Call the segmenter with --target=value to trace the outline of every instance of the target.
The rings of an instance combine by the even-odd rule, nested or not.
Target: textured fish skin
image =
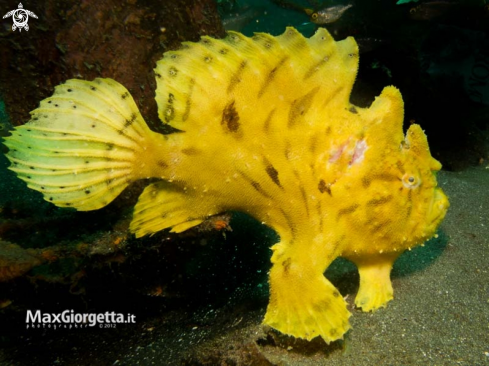
[[[149,130],[128,91],[112,79],[70,80],[57,87],[53,96],[42,101],[27,124],[17,128],[6,140],[12,170],[32,188],[43,193],[45,199],[59,206],[93,210],[108,205],[131,181],[151,177],[161,178],[144,189],[135,208],[130,229],[138,238],[168,228],[175,232],[181,232],[200,223],[209,216],[232,210],[244,211],[278,232],[281,241],[274,245],[270,275],[270,301],[263,322],[283,333],[308,340],[320,335],[327,343],[339,339],[348,331],[350,314],[340,293],[322,274],[337,256],[349,258],[359,267],[360,287],[354,304],[366,311],[375,310],[394,298],[390,277],[391,266],[400,253],[432,237],[446,213],[448,200],[436,183],[436,173],[442,166],[430,155],[427,139],[420,126],[413,125],[403,134],[403,100],[396,87],[387,86],[369,108],[360,108],[348,102],[358,67],[358,47],[352,37],[336,42],[325,29],[319,29],[313,37],[306,39],[293,28],[288,29],[278,37],[260,33],[251,38],[231,31],[223,41],[204,36],[199,43],[184,43],[181,50],[166,53],[155,69],[157,84],[156,97],[160,120],[181,132],[162,135]]]

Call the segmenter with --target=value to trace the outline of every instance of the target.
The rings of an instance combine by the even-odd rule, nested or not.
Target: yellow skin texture
[[[349,313],[342,295],[322,274],[334,259],[342,255],[357,264],[360,274],[360,287],[355,303],[367,312],[383,306],[394,297],[389,272],[399,254],[433,236],[448,207],[448,199],[437,186],[435,173],[441,166],[430,154],[426,138],[419,125],[411,125],[405,137],[402,130],[403,110],[402,97],[396,88],[387,86],[368,109],[354,106],[348,101],[358,67],[358,48],[352,37],[336,43],[325,29],[320,29],[311,39],[305,39],[292,27],[279,37],[258,33],[252,39],[231,31],[224,41],[205,37],[198,43],[185,43],[181,50],[166,53],[155,69],[157,82],[156,99],[161,120],[182,131],[164,136],[149,130],[126,89],[112,79],[97,79],[92,82],[73,80],[57,87],[55,93],[32,112],[32,119],[6,139],[13,170],[34,189],[41,191],[46,199],[59,206],[91,211],[105,206],[131,182],[140,178],[157,177],[162,180],[147,186],[137,203],[130,229],[138,238],[168,228],[178,233],[198,224],[211,215],[231,210],[243,211],[276,230],[281,240],[273,248],[270,282],[271,295],[264,323],[286,334],[309,340],[319,335],[327,342],[341,338],[349,328]]]

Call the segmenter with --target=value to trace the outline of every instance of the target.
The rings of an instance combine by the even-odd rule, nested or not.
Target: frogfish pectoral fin
[[[170,227],[172,232],[180,233],[203,222],[206,217],[217,214],[221,211],[218,208],[211,200],[200,197],[196,197],[183,189],[177,186],[164,181],[151,183],[142,193],[134,209],[133,219],[130,225],[130,229],[138,238]]]
[[[285,334],[309,340],[320,336],[328,343],[342,338],[350,327],[348,319],[351,315],[347,309],[345,301],[337,289],[324,277],[323,273],[305,265],[299,265],[290,258],[280,262],[276,262],[273,266],[270,273],[270,300],[264,320],[265,324]]]
[[[380,254],[365,255],[360,258],[358,257],[353,258],[347,257],[357,265],[360,276],[360,285],[359,290],[355,299],[355,306],[367,312],[376,310],[381,307],[385,307],[389,301],[393,299],[393,290],[390,275],[393,264],[398,257],[400,253],[378,253]]]

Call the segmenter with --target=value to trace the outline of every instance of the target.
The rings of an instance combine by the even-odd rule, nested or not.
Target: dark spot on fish
[[[62,189],[66,188],[63,186],[58,187],[61,189]]]
[[[94,128],[97,126],[94,124],[93,123],[91,127]]]
[[[161,160],[158,160],[157,163],[157,165],[164,168],[168,167],[168,164]]]
[[[49,102],[48,100],[48,104],[51,104],[52,103],[51,99]]]
[[[33,120],[38,120],[38,117],[34,117]]]
[[[405,172],[403,164],[401,161],[397,161],[396,166],[399,170],[401,174],[404,174]]]
[[[178,72],[178,70],[174,67],[170,67],[169,69],[169,73],[168,71],[170,77],[173,77],[177,76]]]
[[[326,183],[325,181],[321,179],[319,182],[318,187],[319,191],[322,193],[326,192],[331,196],[332,196],[331,189],[331,185]]]
[[[288,258],[281,263],[283,267],[284,273],[284,274],[288,274],[288,272],[290,268],[291,263],[291,259],[290,257]]]
[[[222,116],[221,124],[222,126],[226,126],[229,131],[232,132],[237,132],[239,129],[240,125],[239,120],[239,116],[236,110],[235,106],[235,102],[234,100],[231,102],[224,108]]]
[[[78,107],[75,105],[73,105],[73,109],[76,109]]]
[[[199,154],[199,150],[198,150],[195,148],[185,148],[180,151],[186,155],[195,155]]]
[[[89,164],[89,161],[85,161],[86,164]]]
[[[333,291],[333,295],[336,299],[337,298],[340,296],[340,293],[336,290]]]
[[[49,201],[53,201],[53,197],[49,197]]]
[[[110,150],[114,149],[114,144],[110,143],[108,143],[106,147],[106,150],[110,151]]]
[[[281,184],[280,183],[278,175],[278,171],[270,164],[266,166],[266,171],[268,175],[276,185],[282,188]]]
[[[67,89],[68,92],[72,92],[72,89]]]
[[[155,74],[157,78],[161,78],[163,76],[161,74],[157,73]]]
[[[90,190],[85,190],[85,192],[87,195],[90,194]]]
[[[53,105],[56,107],[59,107],[59,105],[57,104]]]
[[[27,176],[28,179],[31,179],[31,176]]]
[[[174,118],[175,116],[175,112],[173,104],[175,99],[174,94],[170,93],[169,93],[167,101],[167,105],[166,109],[164,113],[164,118],[166,123],[170,123]]]
[[[123,99],[126,99],[129,95],[129,94],[127,91],[121,95],[122,100]]]
[[[370,186],[371,182],[371,180],[369,178],[365,177],[364,176],[361,180],[362,184],[364,188],[368,188]]]
[[[357,114],[358,113],[357,109],[353,106],[349,108],[349,111],[354,114]]]
[[[219,50],[219,53],[223,55],[226,55],[227,54],[229,50],[225,48],[223,48]]]
[[[36,169],[35,168],[31,166],[30,169],[32,170]]]
[[[90,89],[93,91],[97,90],[96,89],[94,86],[90,86]]]

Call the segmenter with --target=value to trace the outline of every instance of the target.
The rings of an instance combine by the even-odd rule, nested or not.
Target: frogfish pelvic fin
[[[327,342],[340,339],[349,328],[349,313],[342,295],[322,274],[337,256],[347,257],[359,267],[360,287],[355,303],[365,311],[379,309],[394,297],[389,272],[399,254],[433,236],[448,207],[448,200],[436,183],[436,172],[442,167],[430,154],[426,137],[419,125],[411,125],[405,136],[402,128],[404,103],[396,87],[387,86],[368,109],[350,104],[349,98],[358,68],[358,47],[352,37],[336,42],[324,28],[307,40],[292,27],[279,36],[259,33],[250,38],[232,31],[222,40],[204,37],[197,43],[184,43],[182,49],[165,53],[155,70],[157,84],[156,97],[160,120],[180,131],[164,135],[150,131],[128,91],[113,79],[97,79],[93,81],[71,80],[56,87],[54,94],[41,102],[28,123],[15,129],[6,140],[11,168],[30,188],[41,192],[47,200],[60,207],[72,207],[84,211],[98,209],[108,204],[132,181],[152,177],[161,179],[145,188],[135,208],[130,229],[138,238],[168,228],[175,232],[181,232],[199,224],[209,216],[232,210],[245,212],[276,230],[281,239],[273,248],[269,303],[264,323],[283,333],[308,340],[320,336]]]

